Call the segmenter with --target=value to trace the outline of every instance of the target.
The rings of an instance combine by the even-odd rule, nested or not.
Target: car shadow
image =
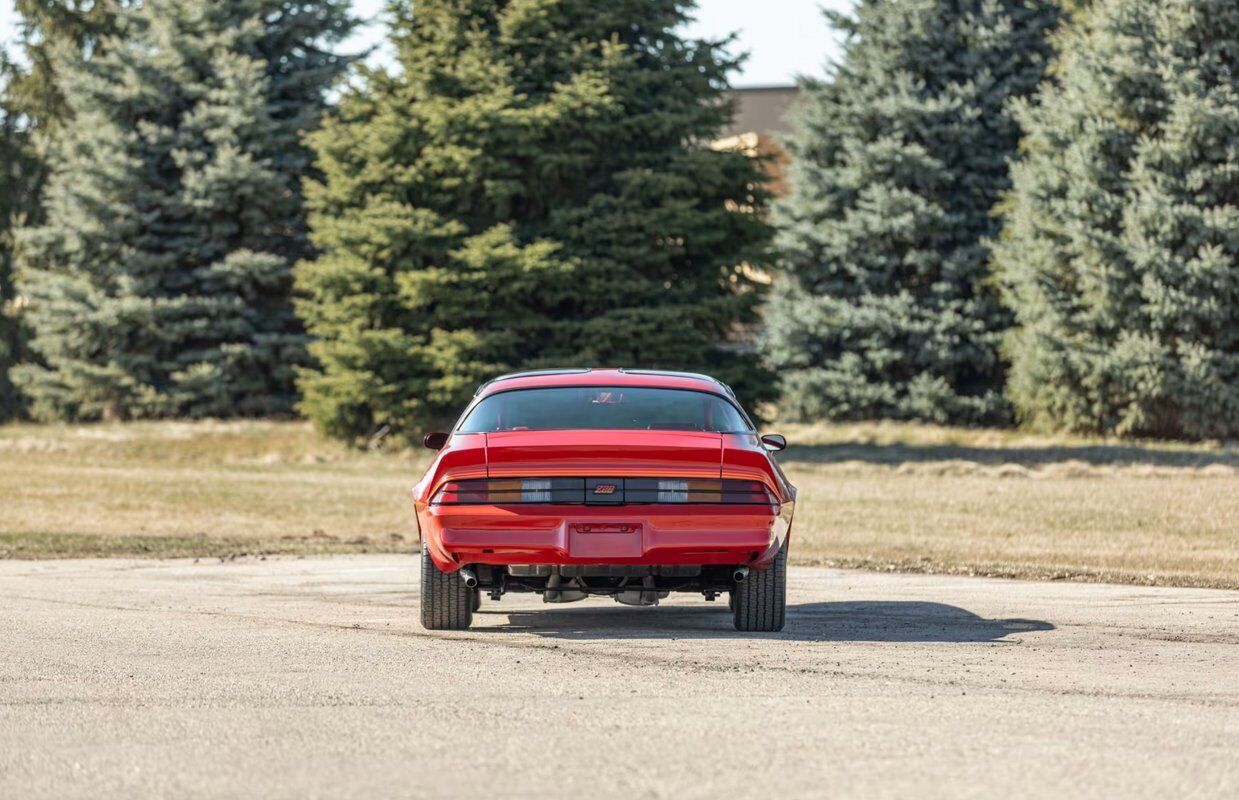
[[[489,633],[527,633],[550,638],[580,640],[631,639],[671,640],[675,639],[770,638],[798,641],[844,642],[957,643],[997,642],[1012,634],[1054,630],[1050,622],[1024,619],[987,619],[962,608],[942,603],[911,601],[866,601],[824,602],[788,605],[785,629],[779,633],[751,633],[736,631],[725,601],[712,604],[670,605],[649,608],[599,605],[602,600],[587,601],[569,606],[546,606],[545,610],[511,612],[506,625],[478,628]],[[482,613],[504,614],[501,605],[484,604]]]

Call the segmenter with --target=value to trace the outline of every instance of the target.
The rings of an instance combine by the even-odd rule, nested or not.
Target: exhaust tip
[[[461,577],[464,583],[467,588],[475,588],[478,584],[478,580],[475,573],[470,568],[462,568],[460,571]]]
[[[745,566],[741,566],[736,568],[733,573],[733,578],[736,583],[740,583],[747,579],[749,572],[749,568]]]

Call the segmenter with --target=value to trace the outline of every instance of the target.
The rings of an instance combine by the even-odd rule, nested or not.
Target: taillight
[[[652,478],[648,479],[626,479],[625,484],[625,500],[630,503],[741,504],[769,504],[775,502],[774,497],[762,483],[756,481],[703,479]]]
[[[575,504],[583,503],[584,479],[528,478],[524,479],[504,479],[452,481],[445,484],[436,494],[432,502],[436,504],[492,504],[548,503]]]
[[[764,484],[757,481],[704,479],[664,478],[590,479],[576,478],[515,478],[465,480],[448,482],[435,494],[432,503],[442,505],[580,504],[759,504],[766,505],[775,504],[777,500]]]

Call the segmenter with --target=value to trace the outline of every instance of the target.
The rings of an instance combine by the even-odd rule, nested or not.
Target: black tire
[[[785,623],[787,542],[785,541],[773,563],[764,570],[753,570],[743,582],[739,583],[733,591],[733,615],[735,627],[738,631],[755,632],[777,632],[782,630]]]
[[[480,609],[482,600],[482,595],[480,587],[473,589],[473,593],[471,611],[476,612]]]
[[[474,590],[466,586],[458,571],[450,573],[440,571],[429,556],[427,548],[424,543],[422,549],[420,598],[421,620],[423,627],[429,630],[461,630],[470,628],[475,600]]]

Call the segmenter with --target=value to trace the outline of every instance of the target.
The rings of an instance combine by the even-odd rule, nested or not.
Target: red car
[[[498,378],[480,387],[451,433],[427,433],[423,443],[439,453],[413,491],[422,546],[421,619],[427,629],[467,629],[484,592],[497,601],[507,592],[537,592],[550,603],[570,602],[601,594],[632,605],[655,605],[671,591],[701,593],[708,601],[727,593],[737,630],[778,632],[784,625],[787,549],[796,493],[770,454],[787,446],[781,435],[760,436],[728,386],[699,374],[613,369],[569,369],[519,373]]]

